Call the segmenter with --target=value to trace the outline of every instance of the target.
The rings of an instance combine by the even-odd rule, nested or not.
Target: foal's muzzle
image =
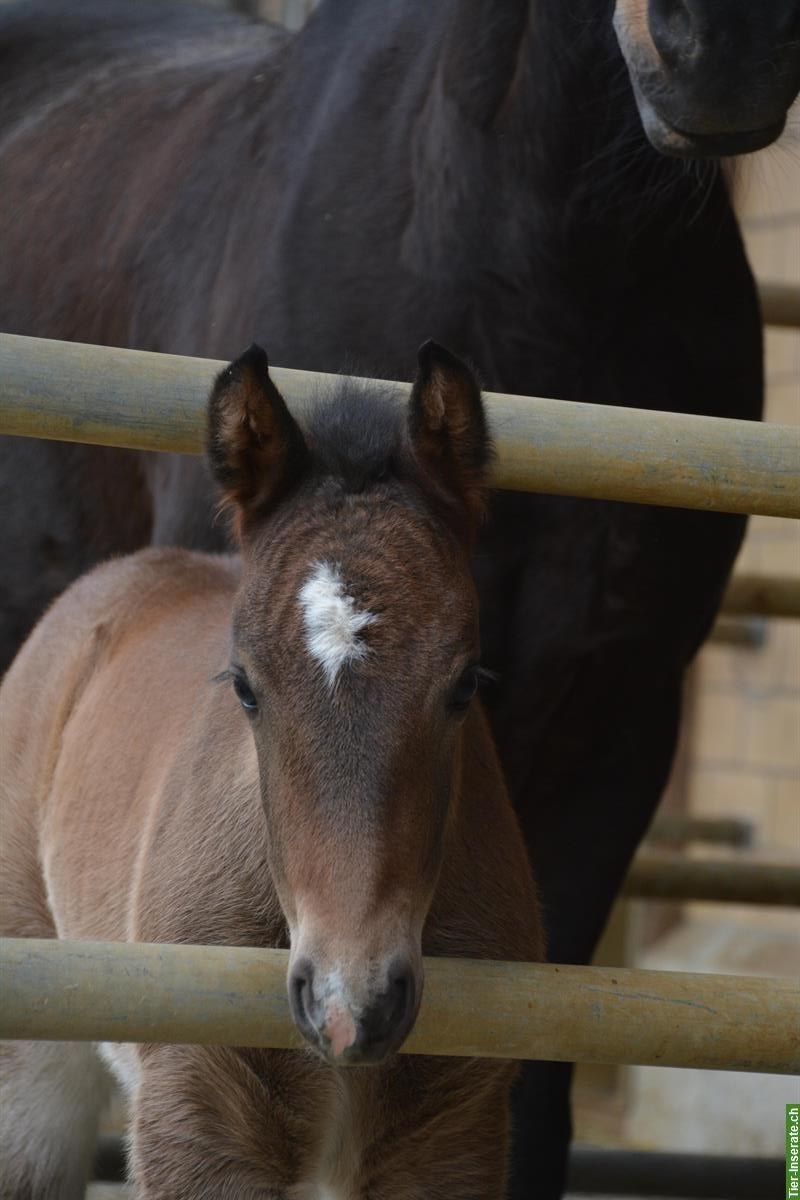
[[[299,958],[291,968],[289,978],[290,1005],[295,1023],[308,1042],[330,1062],[339,1065],[352,1065],[378,1063],[399,1048],[412,1028],[417,1013],[421,990],[411,963],[405,958],[395,957],[385,972],[381,986],[370,988],[362,1005],[354,1004],[338,971],[318,972],[310,958]]]

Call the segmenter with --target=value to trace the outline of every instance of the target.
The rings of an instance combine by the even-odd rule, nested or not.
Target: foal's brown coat
[[[0,769],[3,837],[0,846],[0,932],[6,935],[280,946],[303,936],[322,962],[326,954],[358,982],[363,944],[371,945],[370,971],[398,937],[410,938],[418,905],[423,953],[534,960],[542,953],[535,894],[523,848],[481,709],[474,701],[464,718],[437,709],[450,663],[474,652],[475,602],[466,567],[466,546],[485,466],[485,433],[475,385],[456,361],[430,347],[423,357],[407,432],[377,469],[374,448],[349,458],[335,431],[301,436],[252,357],[221,379],[212,405],[212,463],[239,515],[244,561],[156,549],[106,565],[72,586],[37,627],[0,689]],[[140,1200],[225,1197],[294,1200],[487,1200],[504,1196],[511,1062],[391,1056],[378,1066],[331,1067],[315,1053],[142,1045],[104,1050],[132,1093],[133,1175]],[[99,1096],[83,1048],[6,1043],[0,1062],[0,1194],[13,1200],[81,1195]],[[334,556],[377,616],[364,658],[329,692],[305,646],[296,595],[311,562]],[[231,614],[235,668],[246,669],[265,710],[248,719],[227,683],[212,682],[231,662]],[[316,762],[343,748],[370,758],[369,771]],[[352,707],[364,687],[376,720],[364,735],[365,708]],[[440,825],[436,789],[443,762],[447,769]]]

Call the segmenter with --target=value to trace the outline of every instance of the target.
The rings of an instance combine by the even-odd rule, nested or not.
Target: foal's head
[[[400,1045],[414,1022],[422,991],[421,938],[458,796],[458,748],[461,729],[478,681],[478,608],[468,565],[468,546],[483,505],[489,444],[478,385],[466,365],[430,342],[420,350],[419,373],[406,410],[369,394],[368,385],[345,383],[299,427],[269,376],[266,354],[255,346],[219,376],[210,401],[209,454],[213,470],[234,512],[242,547],[243,575],[234,610],[230,675],[257,748],[272,873],[291,936],[289,995],[295,1021],[309,1042],[333,1062],[375,1062]]]

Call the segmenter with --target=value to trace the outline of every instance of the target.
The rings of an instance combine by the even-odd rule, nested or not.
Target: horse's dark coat
[[[353,0],[324,4],[297,40],[237,18],[155,5],[32,3],[0,12],[0,188],[0,328],[29,334],[229,358],[256,336],[275,363],[331,372],[353,365],[387,377],[409,377],[408,346],[431,336],[471,358],[493,390],[757,419],[761,408],[761,337],[754,289],[722,178],[713,165],[698,167],[659,157],[644,137],[605,2],[545,0],[488,6],[467,0],[374,5]],[[551,955],[557,961],[582,962],[591,954],[616,889],[666,780],[677,730],[682,672],[708,630],[745,527],[741,518],[571,499],[502,494],[476,557],[484,614],[484,661],[501,679],[490,701],[502,753],[548,911]],[[530,1064],[519,1097],[516,1196],[558,1196],[567,1137],[567,1067]],[[40,512],[28,510],[27,480],[15,468],[19,444],[4,444],[4,476],[14,498],[9,525],[41,538],[59,507],[65,557],[76,572],[86,565],[85,527],[48,470],[49,448],[25,450],[39,459]],[[154,489],[157,538],[192,540],[186,525],[206,510],[173,503],[200,477],[183,461],[166,505],[158,467]],[[90,490],[99,452],[69,452]],[[140,498],[131,461],[120,458],[118,491]]]

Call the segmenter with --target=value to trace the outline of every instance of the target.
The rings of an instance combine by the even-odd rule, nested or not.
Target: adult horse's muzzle
[[[335,1065],[365,1065],[378,1063],[399,1049],[413,1026],[418,1011],[422,988],[421,966],[415,968],[408,956],[397,955],[371,973],[369,979],[349,979],[341,966],[323,968],[307,956],[297,956],[290,967],[288,985],[290,1004],[294,1021],[308,1043],[329,1062]]]
[[[749,153],[773,143],[784,130],[787,113],[800,88],[800,0],[678,0],[616,0],[613,25],[629,74],[644,131],[652,145],[663,154],[684,157],[716,157]]]
[[[751,153],[771,145],[783,132],[786,121],[785,112],[773,123],[751,129],[720,130],[708,132],[681,127],[673,123],[655,106],[632,80],[642,126],[651,144],[660,153],[674,157],[697,158],[716,158]]]

